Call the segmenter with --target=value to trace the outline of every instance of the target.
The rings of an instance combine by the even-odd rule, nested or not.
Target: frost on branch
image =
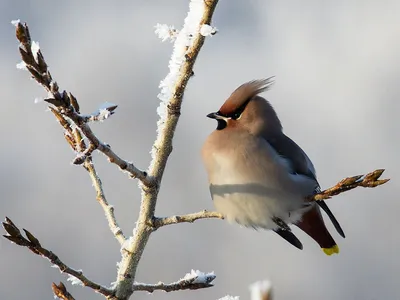
[[[105,120],[115,113],[115,110],[118,106],[115,104],[107,102],[105,102],[100,106],[98,110],[90,115],[82,115],[83,119],[87,122],[88,121],[99,121],[101,122]]]
[[[196,270],[191,270],[191,272],[186,274],[184,277],[175,282],[167,284],[160,282],[156,284],[150,284],[134,282],[133,287],[133,291],[146,291],[151,293],[157,290],[161,290],[167,292],[183,290],[194,290],[211,287],[213,286],[212,282],[216,277],[213,272],[209,273],[204,273],[200,271]]]
[[[169,72],[165,78],[160,82],[159,87],[161,90],[158,96],[161,102],[157,110],[157,112],[160,118],[157,124],[157,131],[159,135],[165,125],[167,106],[169,100],[176,96],[176,87],[175,85],[180,74],[181,67],[186,60],[186,56],[195,38],[199,34],[201,20],[205,10],[205,5],[204,0],[191,0],[189,6],[189,11],[187,16],[184,21],[183,29],[177,34],[172,55],[169,64]],[[164,33],[171,28],[165,25],[156,24],[156,32],[161,38],[161,36],[165,37]],[[160,138],[157,136],[157,141],[152,151],[152,165],[155,157],[155,149],[157,148]]]
[[[204,273],[198,270],[194,270],[192,269],[190,273],[188,273],[184,276],[183,280],[190,280],[194,279],[192,282],[192,283],[205,284],[211,283],[216,277],[214,273],[215,272],[205,273]]]
[[[23,61],[22,61],[16,65],[16,68],[22,70],[27,70],[26,63]]]
[[[39,42],[32,41],[31,46],[31,50],[33,55],[36,62],[38,63],[38,54],[40,50]]]
[[[200,33],[201,35],[206,37],[207,36],[211,36],[216,34],[217,33],[217,29],[216,28],[211,26],[207,24],[203,24],[200,28]]]
[[[12,19],[11,24],[17,27],[20,22],[20,19],[15,19],[17,20],[13,20]]]
[[[163,42],[169,39],[170,39],[172,43],[176,38],[178,34],[178,31],[173,27],[175,26],[169,26],[165,24],[163,24],[157,23],[155,27],[155,32],[157,35],[162,41]]]
[[[67,281],[71,282],[72,285],[79,285],[83,286],[83,284],[81,280],[76,277],[72,275],[68,274],[68,276]],[[78,272],[82,272],[82,270],[77,270]]]

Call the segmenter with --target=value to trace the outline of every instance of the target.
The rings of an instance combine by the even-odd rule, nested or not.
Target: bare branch
[[[121,245],[126,241],[122,231],[118,225],[114,214],[114,210],[113,206],[109,205],[107,201],[102,187],[102,183],[95,169],[91,156],[92,152],[95,150],[95,146],[90,142],[88,147],[83,140],[79,127],[72,129],[67,119],[55,109],[51,107],[49,107],[59,122],[66,130],[64,136],[74,151],[79,153],[72,163],[77,164],[83,164],[84,168],[88,171],[97,194],[96,198],[102,207],[104,211],[110,228],[112,232]],[[115,106],[106,105],[112,111],[117,107]]]
[[[56,285],[53,281],[52,286],[52,288],[54,295],[60,299],[65,300],[75,300],[75,299],[67,290],[65,286],[61,281],[59,285]]]
[[[319,201],[323,200],[328,199],[334,196],[353,189],[357,187],[372,188],[382,185],[389,181],[391,179],[383,179],[379,180],[380,176],[382,175],[385,170],[383,169],[379,169],[364,175],[359,175],[345,178],[338,183],[334,186],[323,191],[307,198],[311,201]]]
[[[99,110],[95,115],[80,115],[79,110],[79,105],[76,98],[70,93],[65,91],[60,92],[58,85],[53,79],[42,54],[36,43],[32,42],[27,24],[18,22],[16,24],[16,36],[20,43],[19,49],[22,59],[33,78],[47,90],[49,96],[45,101],[57,107],[51,109],[63,127],[69,130],[64,126],[69,126],[69,122],[65,117],[69,118],[81,131],[89,141],[99,151],[106,155],[111,163],[118,165],[121,170],[128,172],[131,177],[139,179],[145,186],[153,186],[154,182],[153,178],[149,177],[145,171],[140,170],[131,163],[121,158],[111,149],[110,145],[104,143],[95,136],[87,122],[95,120],[103,120],[109,116],[114,112],[116,105],[111,105]],[[64,116],[64,121],[59,117]],[[70,143],[69,136],[66,140]]]
[[[90,280],[80,271],[71,268],[61,261],[57,255],[50,251],[42,247],[38,239],[26,229],[23,229],[27,238],[23,236],[18,228],[10,219],[6,217],[5,222],[2,223],[3,227],[6,231],[8,235],[2,235],[6,238],[12,242],[20,246],[26,247],[36,254],[46,258],[53,264],[57,266],[63,274],[64,273],[69,274],[81,282],[83,286],[87,286],[91,288],[97,292],[107,297],[114,296],[114,291],[109,289]]]
[[[193,73],[193,67],[200,50],[203,45],[205,37],[199,32],[201,25],[206,24],[211,24],[212,15],[219,0],[196,1],[191,0],[189,4],[189,13],[185,20],[184,28],[179,33],[174,45],[174,50],[170,64],[174,66],[170,72],[179,72],[173,82],[172,93],[167,101],[166,117],[161,120],[158,124],[158,136],[153,146],[153,159],[149,168],[149,176],[154,179],[156,184],[151,187],[142,186],[142,199],[139,217],[134,230],[134,237],[123,249],[125,254],[121,261],[117,279],[116,296],[119,299],[124,300],[128,299],[133,292],[132,288],[139,262],[150,235],[154,229],[151,225],[154,215],[160,184],[168,158],[172,150],[172,142],[180,113],[183,96],[187,84]],[[179,62],[180,66],[175,65]]]
[[[89,158],[85,160],[84,167],[88,171],[92,181],[92,183],[96,191],[96,198],[99,203],[103,209],[109,225],[109,227],[112,232],[121,245],[126,241],[126,239],[121,229],[118,225],[114,212],[114,207],[107,202],[105,194],[103,190],[102,183],[100,178],[97,173],[92,160]]]
[[[133,288],[134,291],[146,291],[151,293],[157,290],[161,290],[167,292],[185,290],[194,290],[211,287],[213,286],[212,282],[217,277],[212,273],[205,274],[198,271],[197,272],[192,270],[192,272],[185,275],[185,277],[175,282],[168,284],[161,282],[156,284],[134,283]]]
[[[185,215],[177,215],[169,217],[157,218],[158,217],[153,218],[153,220],[152,224],[156,230],[157,229],[163,226],[181,223],[192,223],[200,219],[208,219],[213,218],[220,219],[224,219],[224,216],[220,213],[212,211],[203,210],[203,211],[195,213],[193,213]]]

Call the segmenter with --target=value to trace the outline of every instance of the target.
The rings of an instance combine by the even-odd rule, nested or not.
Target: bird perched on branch
[[[306,197],[314,194],[320,191],[313,164],[304,151],[292,140],[283,133],[281,123],[275,111],[269,102],[258,95],[270,88],[272,82],[271,78],[247,82],[236,89],[220,108],[217,112],[209,113],[207,117],[214,119],[218,122],[217,129],[209,135],[202,148],[202,156],[208,175],[210,190],[216,208],[229,222],[236,222],[246,227],[261,228],[272,230],[297,248],[302,249],[302,244],[290,229],[289,224],[296,225],[316,241],[327,255],[339,252],[339,248],[324,224],[320,209],[321,207],[329,217],[339,234],[344,237],[344,233],[338,222],[324,201],[313,202],[307,201]]]

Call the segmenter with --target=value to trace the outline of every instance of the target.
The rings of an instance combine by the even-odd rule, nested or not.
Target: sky
[[[390,182],[376,189],[357,189],[330,199],[328,204],[345,231],[346,239],[341,238],[327,219],[327,224],[342,252],[332,257],[325,256],[316,243],[297,228],[292,229],[305,246],[301,252],[272,232],[251,230],[219,220],[206,220],[161,228],[151,236],[139,266],[136,280],[145,283],[173,282],[194,268],[206,272],[214,271],[217,276],[214,287],[198,291],[135,293],[135,299],[217,299],[229,294],[249,299],[249,285],[257,280],[271,279],[276,300],[303,299],[399,299],[400,261],[397,254],[400,242],[396,229],[400,226],[399,177],[400,73],[400,2],[396,0],[334,1],[221,0],[212,19],[219,33],[207,39],[194,68],[195,75],[188,84],[174,141],[174,149],[167,166],[157,203],[156,216],[166,216],[214,209],[200,155],[201,145],[217,124],[205,117],[209,112],[216,111],[235,88],[246,81],[275,76],[274,87],[264,95],[276,109],[286,133],[302,147],[313,161],[322,188],[328,187],[345,177],[385,168],[384,177],[392,178]],[[20,59],[11,19],[21,19],[29,24],[33,40],[38,41],[53,77],[62,88],[77,96],[83,114],[93,112],[106,101],[118,104],[116,112],[109,120],[91,126],[99,138],[111,145],[116,152],[145,170],[150,162],[150,150],[156,135],[159,83],[167,74],[172,44],[160,40],[154,33],[156,23],[165,23],[180,28],[188,10],[188,0],[112,1],[98,0],[76,1],[0,1],[0,98],[2,102],[0,124],[1,145],[0,150],[0,217],[9,216],[19,227],[27,229],[71,267],[83,270],[87,277],[108,286],[116,279],[116,264],[120,259],[119,245],[110,232],[87,173],[82,168],[71,164],[74,154],[64,140],[62,130],[44,103],[34,104],[34,98],[47,96],[44,90],[23,71],[15,68]],[[90,289],[67,284],[66,278],[46,260],[0,238],[0,299],[52,299],[51,283],[63,281],[76,299],[102,299]],[[117,218],[125,233],[130,235],[138,215],[140,196],[138,184],[107,162],[103,155],[96,153],[94,159],[109,202],[114,205]]]

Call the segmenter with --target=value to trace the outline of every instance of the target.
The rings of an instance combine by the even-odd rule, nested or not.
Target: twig
[[[75,299],[67,290],[65,286],[61,281],[59,285],[56,285],[53,281],[52,286],[52,288],[54,295],[60,299],[65,300],[75,300]]]
[[[152,293],[157,290],[161,290],[167,292],[183,290],[194,290],[211,287],[214,285],[212,283],[216,276],[212,273],[205,274],[201,272],[192,270],[192,272],[185,275],[185,277],[175,282],[168,284],[161,282],[154,284],[139,283],[135,282],[133,286],[133,291],[146,291]]]
[[[103,189],[101,180],[98,175],[95,168],[91,158],[87,158],[84,163],[84,166],[88,172],[91,178],[94,187],[96,191],[96,198],[99,203],[103,209],[108,222],[110,228],[115,237],[119,242],[122,245],[126,240],[121,228],[118,226],[114,212],[114,207],[109,204],[106,199]]]
[[[111,103],[107,103],[107,102],[102,105],[101,106],[97,111],[90,115],[85,116],[81,116],[83,117],[85,122],[94,121],[92,122],[99,121],[101,122],[105,120],[115,113],[115,109],[117,108],[117,105]]]
[[[200,219],[209,219],[211,218],[224,219],[224,216],[220,213],[212,211],[210,211],[204,210],[200,212],[183,215],[174,215],[176,216],[157,218],[158,217],[153,218],[152,226],[156,229],[163,226],[181,223],[192,223]]]
[[[390,179],[379,179],[385,170],[383,169],[379,169],[364,175],[359,175],[346,178],[342,180],[334,186],[323,191],[307,198],[311,201],[319,201],[328,199],[334,196],[353,189],[357,187],[372,188],[382,185],[389,181]]]
[[[72,129],[68,120],[55,109],[51,107],[49,107],[59,122],[61,126],[63,126],[65,130],[64,136],[74,151],[78,152],[78,156],[73,161],[74,164],[83,164],[84,168],[88,171],[97,194],[96,198],[104,210],[109,226],[112,232],[121,245],[125,242],[125,237],[118,225],[116,219],[113,206],[109,205],[107,201],[102,187],[102,183],[93,164],[91,154],[95,150],[95,146],[90,141],[88,147],[83,139],[79,128]],[[115,107],[111,106],[111,113]]]
[[[87,286],[91,288],[101,294],[107,297],[113,297],[114,291],[109,289],[90,280],[80,271],[71,268],[61,261],[57,255],[50,251],[42,247],[41,244],[37,238],[27,230],[23,229],[27,238],[23,236],[18,228],[10,219],[6,217],[5,222],[2,223],[3,227],[8,234],[3,236],[12,242],[20,246],[26,247],[34,253],[43,257],[47,258],[50,262],[58,267],[62,273],[68,274],[74,277],[81,282],[83,286]]]
[[[151,223],[153,218],[157,200],[159,188],[168,158],[172,150],[172,142],[175,130],[180,114],[182,100],[186,86],[193,72],[193,67],[199,52],[206,38],[200,34],[199,29],[202,24],[210,24],[214,10],[219,0],[201,1],[203,0],[191,0],[189,5],[190,9],[183,28],[180,32],[175,42],[173,57],[177,53],[184,53],[186,59],[181,63],[180,67],[174,66],[179,69],[179,73],[173,84],[173,92],[168,101],[166,119],[158,123],[159,134],[153,146],[158,150],[153,155],[153,159],[150,165],[149,171],[149,175],[155,179],[156,185],[151,188],[142,186],[142,199],[139,217],[134,230],[134,237],[124,248],[124,255],[121,261],[117,279],[116,297],[121,300],[127,300],[133,292],[133,284],[135,277],[138,264],[148,240],[153,230]],[[188,47],[187,44],[189,34],[191,39]],[[182,57],[177,57],[177,61],[181,61]],[[202,8],[202,14],[197,10]],[[169,64],[176,64],[176,60]],[[194,27],[195,31],[189,29]]]
[[[119,166],[121,170],[128,172],[131,177],[139,179],[145,186],[153,186],[154,182],[153,178],[149,177],[145,171],[140,170],[131,163],[121,158],[113,151],[109,145],[99,140],[93,132],[87,122],[95,120],[104,120],[114,112],[116,105],[111,105],[106,107],[100,108],[99,112],[92,115],[80,115],[79,110],[79,106],[76,98],[71,93],[64,91],[60,93],[58,85],[53,79],[43,55],[36,43],[32,42],[27,24],[25,23],[16,22],[16,36],[20,43],[19,49],[23,61],[27,69],[31,74],[33,78],[47,90],[49,97],[44,100],[56,107],[56,109],[52,108],[53,113],[67,117],[77,126],[89,141],[99,151],[108,157],[109,161]]]

